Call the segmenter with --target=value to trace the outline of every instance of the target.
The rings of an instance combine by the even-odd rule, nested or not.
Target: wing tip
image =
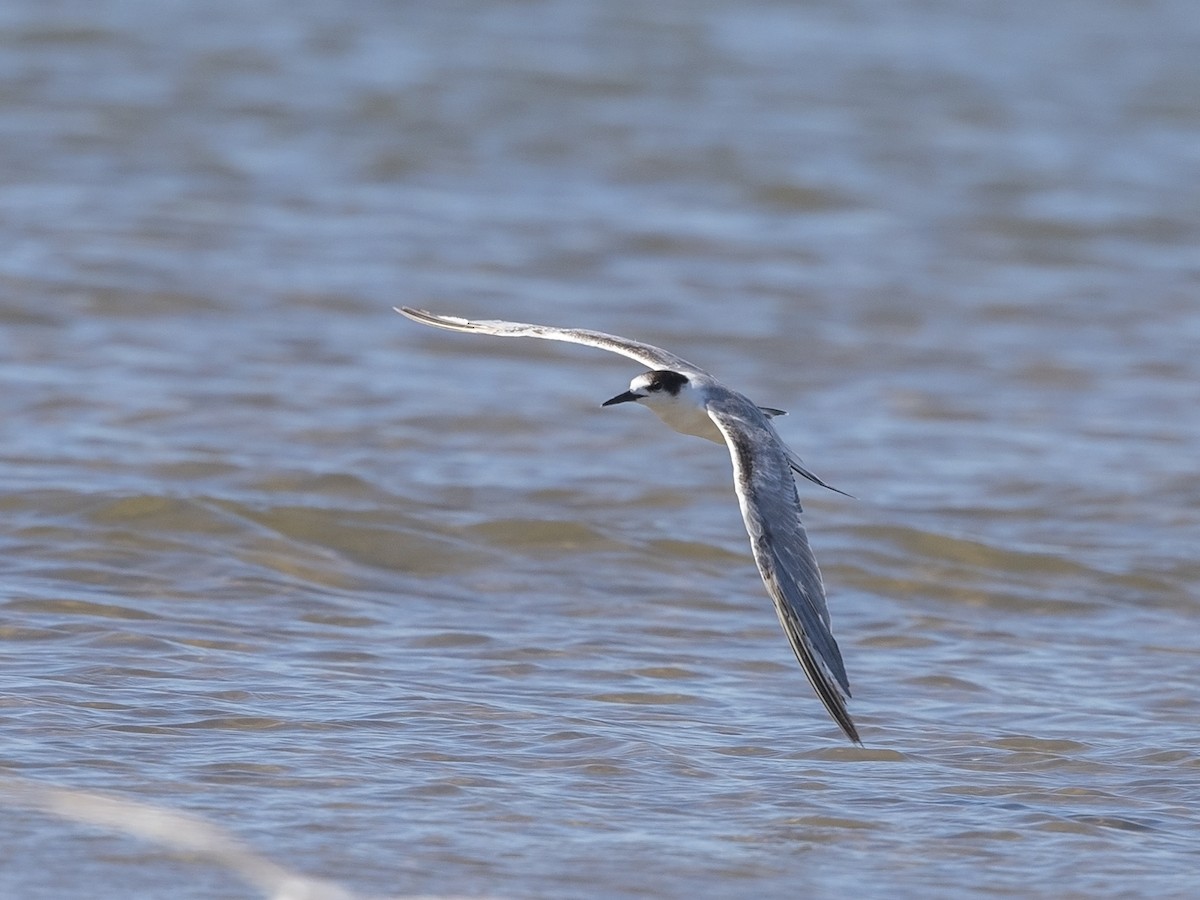
[[[393,307],[394,311],[410,319],[419,323],[451,330],[473,330],[476,324],[471,321],[460,317],[437,314],[427,310],[404,306]]]
[[[816,652],[809,639],[801,632],[795,640],[789,631],[795,654],[810,684],[830,716],[848,738],[859,746],[864,745],[856,726],[846,707],[846,701],[852,697],[839,651],[836,656],[837,666]]]
[[[844,697],[838,685],[819,677],[819,673],[810,673],[806,666],[805,671],[815,690],[830,716],[848,738],[857,745],[863,746],[863,742],[859,734],[856,726],[845,705],[845,700],[849,698],[849,691],[845,690]]]
[[[837,723],[847,737],[859,747],[865,747],[864,743],[859,734],[855,724],[847,713],[845,717],[845,721],[838,721]]]

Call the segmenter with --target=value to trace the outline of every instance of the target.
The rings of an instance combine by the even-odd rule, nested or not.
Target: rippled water
[[[362,893],[527,896],[1187,896],[1193,891],[1200,802],[1197,545],[1200,534],[1200,23],[1190,2],[940,3],[320,3],[63,3],[8,2],[0,14],[0,506],[3,771],[45,784],[110,793],[204,817],[280,863]],[[668,431],[641,409],[598,409],[639,367],[586,349],[434,333],[390,312],[397,302],[453,313],[590,326],[662,344],[790,415],[780,429],[818,474],[861,499],[801,489],[867,747],[842,740],[796,667],[750,559],[721,449]],[[251,896],[226,872],[139,841],[14,808],[0,818],[3,896]]]

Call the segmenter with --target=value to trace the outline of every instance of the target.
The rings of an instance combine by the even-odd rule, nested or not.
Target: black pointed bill
[[[646,395],[640,394],[631,391],[627,391],[602,403],[602,406],[609,406],[626,402],[637,401]]]

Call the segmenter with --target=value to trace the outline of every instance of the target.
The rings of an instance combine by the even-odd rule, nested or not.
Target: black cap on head
[[[687,376],[673,370],[657,370],[649,373],[648,390],[653,392],[664,390],[673,396],[678,394],[682,387],[689,382]]]

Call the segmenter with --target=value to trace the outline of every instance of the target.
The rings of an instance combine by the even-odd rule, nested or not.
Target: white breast
[[[650,406],[663,422],[677,432],[700,437],[724,445],[724,438],[704,408],[682,403],[675,403]]]

